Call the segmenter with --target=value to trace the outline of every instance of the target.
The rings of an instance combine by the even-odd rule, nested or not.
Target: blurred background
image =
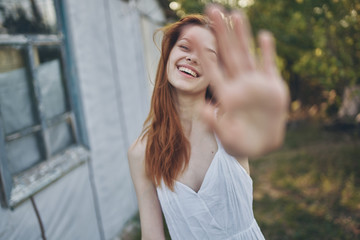
[[[206,4],[213,2],[221,4],[229,10],[240,9],[247,13],[254,34],[263,29],[271,31],[276,39],[278,56],[277,61],[283,77],[288,84],[291,95],[291,104],[287,134],[284,145],[280,150],[263,157],[250,160],[251,174],[254,181],[254,207],[255,215],[266,239],[360,239],[360,92],[360,2],[355,0],[223,0],[213,1],[199,0],[195,1],[185,0],[172,1],[160,0],[160,4],[165,10],[166,17],[172,21],[190,13],[202,13]]]
[[[254,209],[256,218],[267,239],[360,239],[360,2],[356,0],[177,0],[0,0],[0,239],[141,239],[137,203],[129,172],[126,153],[128,148],[140,133],[147,112],[159,54],[157,47],[161,36],[152,34],[160,27],[175,21],[188,13],[202,13],[206,4],[217,2],[229,10],[242,9],[250,20],[254,35],[263,28],[271,31],[276,39],[278,65],[291,93],[291,102],[286,140],[282,148],[270,154],[250,161],[254,190]]]

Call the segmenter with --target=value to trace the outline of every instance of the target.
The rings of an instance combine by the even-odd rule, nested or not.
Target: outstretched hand
[[[211,88],[214,93],[219,106],[206,105],[204,112],[204,118],[214,130],[227,151],[234,156],[258,156],[280,146],[283,140],[284,135],[289,101],[288,90],[278,71],[275,61],[276,53],[275,46],[272,34],[264,31],[258,35],[258,41],[260,52],[259,57],[252,50],[253,41],[249,25],[246,16],[240,12],[235,12],[227,14],[218,7],[212,6],[207,9],[207,15],[210,20],[217,42],[217,48],[218,61],[216,62],[207,57],[205,52],[201,52],[200,59],[205,77],[209,78]]]

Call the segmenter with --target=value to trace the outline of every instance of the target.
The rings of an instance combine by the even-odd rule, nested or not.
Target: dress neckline
[[[217,146],[217,150],[211,161],[211,162],[206,172],[199,189],[196,191],[192,188],[186,184],[183,183],[177,180],[175,180],[175,183],[179,186],[181,186],[192,193],[196,195],[198,195],[203,189],[204,188],[207,181],[208,176],[212,169],[215,161],[217,160],[217,156],[219,153],[221,149],[221,145],[216,135],[214,134],[216,140]]]

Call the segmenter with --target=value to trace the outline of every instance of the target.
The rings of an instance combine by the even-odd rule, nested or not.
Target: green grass
[[[279,239],[360,239],[360,141],[354,132],[335,132],[325,131],[321,127],[309,124],[288,131],[284,145],[281,149],[266,156],[251,161],[252,177],[254,181],[254,211],[258,222],[266,238],[274,240]]]
[[[354,133],[350,131],[327,131],[322,127],[315,124],[304,124],[288,130],[283,147],[277,151],[260,158],[251,160],[250,164],[254,187],[254,213],[266,239],[276,240],[317,239],[335,240],[360,239],[360,138]],[[141,239],[138,226],[135,230],[134,237],[125,239],[130,240]],[[138,214],[132,221],[139,222]]]

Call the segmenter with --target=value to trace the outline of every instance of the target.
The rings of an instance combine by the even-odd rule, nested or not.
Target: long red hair
[[[168,81],[166,69],[169,56],[172,49],[177,41],[184,26],[191,25],[198,25],[206,27],[209,25],[206,17],[199,15],[188,15],[177,22],[162,28],[163,36],[161,46],[161,54],[157,70],[149,114],[144,123],[144,127],[142,137],[147,139],[145,155],[145,167],[146,173],[150,179],[154,182],[156,186],[160,185],[161,179],[172,191],[174,188],[174,183],[179,174],[183,172],[188,165],[191,151],[190,144],[183,131],[176,107],[175,100],[175,89]]]

